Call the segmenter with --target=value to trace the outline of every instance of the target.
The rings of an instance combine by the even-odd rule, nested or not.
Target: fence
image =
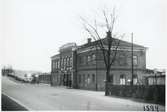
[[[150,101],[154,103],[165,104],[165,85],[152,85],[148,86],[142,85],[132,85],[134,86],[126,85],[113,85],[109,83],[108,85],[107,83],[107,87],[106,89],[107,95],[111,95],[125,97],[131,97],[135,98],[144,99],[146,101]]]

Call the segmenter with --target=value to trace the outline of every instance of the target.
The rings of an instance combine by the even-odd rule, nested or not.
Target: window
[[[81,83],[81,74],[77,75],[79,76],[79,83]]]
[[[120,85],[125,85],[125,75],[120,75]]]
[[[92,54],[92,60],[93,62],[96,58],[96,55],[94,54]]]
[[[118,62],[119,60],[119,65],[122,66],[126,65],[126,57],[124,55],[120,55],[119,58]]]
[[[66,58],[64,58],[63,60],[64,64],[63,62],[64,68],[66,64]]]
[[[72,57],[69,58],[70,62],[70,67],[72,64]]]
[[[85,74],[83,74],[83,78],[82,81],[85,86]]]
[[[54,70],[56,68],[56,64],[55,61],[52,61],[52,66]]]
[[[67,65],[70,66],[70,57],[67,57]]]
[[[83,64],[84,62],[84,57],[83,56],[79,56],[79,64]]]
[[[113,74],[110,74],[109,77],[109,79],[108,79],[110,83],[113,83]]]
[[[90,82],[90,75],[88,73],[87,78],[87,84],[91,83]]]
[[[95,74],[92,74],[92,81],[94,84],[95,80]]]
[[[89,63],[91,60],[91,56],[89,54],[87,57],[87,62]]]
[[[92,64],[95,64],[96,60],[96,55],[93,53],[91,57],[92,57],[91,61],[92,59]]]
[[[136,74],[134,75],[133,76],[133,83],[135,86],[138,82],[138,78]]]
[[[57,64],[57,68],[60,68],[60,61],[58,59]]]
[[[133,64],[136,65],[138,64],[137,56],[133,56]]]
[[[57,70],[57,61],[55,61],[55,67]]]
[[[61,60],[61,67],[63,67],[63,57]]]

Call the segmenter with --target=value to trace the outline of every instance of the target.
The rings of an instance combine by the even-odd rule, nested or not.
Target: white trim
[[[51,57],[51,60],[60,59],[60,56],[54,56],[56,57]]]
[[[96,50],[96,47],[92,46],[94,47],[91,46],[91,47],[84,48],[83,50],[81,49],[82,50],[77,50],[77,53],[82,53],[90,51],[92,51]],[[118,48],[117,50],[122,51],[131,51],[131,47],[126,47],[122,48]],[[145,48],[136,48],[132,51],[145,51],[147,49]],[[114,46],[110,49],[113,50],[117,49],[116,48],[116,46]],[[107,49],[107,46],[105,46],[105,49]],[[101,48],[97,47],[98,50]]]

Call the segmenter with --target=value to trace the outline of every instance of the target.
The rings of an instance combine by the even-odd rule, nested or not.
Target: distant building
[[[3,69],[2,67],[1,74],[4,76],[13,75],[14,73],[13,74],[14,70],[10,67],[4,67]]]
[[[165,85],[165,76],[166,78],[165,70],[148,70],[147,68],[147,72],[146,70],[147,74],[146,72],[147,76],[145,76],[146,85]]]
[[[59,54],[55,55],[51,57],[51,84],[54,86],[69,86],[75,88],[85,89],[96,90],[104,90],[105,88],[106,71],[104,63],[103,58],[102,52],[97,45],[97,41],[91,41],[91,39],[88,39],[88,42],[82,45],[78,46],[74,43],[72,43],[66,44],[61,47],[60,46]],[[132,70],[131,63],[132,58],[131,51],[131,43],[124,41],[121,40],[117,55],[114,63],[111,68],[111,73],[109,77],[109,81],[114,85],[129,85],[131,80],[132,75],[131,70]],[[133,60],[134,66],[133,83],[136,84],[146,84],[146,79],[145,79],[147,75],[146,72],[147,71],[146,66],[146,47],[135,44],[133,44]],[[106,43],[107,39],[105,37],[102,41]],[[113,45],[112,50],[116,49]],[[116,41],[118,41],[117,38]]]
[[[51,75],[48,73],[42,73],[42,74],[38,76],[38,83],[50,84],[51,82]]]

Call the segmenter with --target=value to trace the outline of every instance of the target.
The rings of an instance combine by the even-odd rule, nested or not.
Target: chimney
[[[88,38],[87,41],[89,43],[91,43],[91,38]]]

